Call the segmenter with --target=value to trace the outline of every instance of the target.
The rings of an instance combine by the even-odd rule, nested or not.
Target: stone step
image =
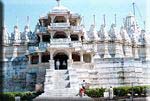
[[[74,97],[78,94],[72,94],[66,93],[68,94],[43,94],[38,97]]]
[[[67,97],[67,96],[69,97],[77,95],[79,91],[78,83],[78,79],[76,73],[76,71],[72,69],[73,70],[54,70],[52,74],[54,74],[50,77],[52,77],[50,81],[52,82],[48,83],[50,84],[45,86],[46,87],[44,91],[45,91],[43,95],[42,93],[42,96],[52,96],[50,97],[56,96],[57,98],[57,96],[61,97],[59,96],[65,97],[63,96]],[[48,74],[47,72],[46,74]]]
[[[62,79],[60,78],[65,79],[67,79],[65,80],[69,79],[69,75],[55,75],[51,78],[56,79]]]
[[[68,70],[55,70],[54,73],[64,74],[68,74],[69,73]]]
[[[64,78],[52,78],[51,80],[54,82],[60,81],[65,82],[70,81],[70,78],[68,77]]]
[[[70,84],[68,83],[66,84],[58,84],[54,85],[54,88],[58,89],[63,88],[70,88]]]

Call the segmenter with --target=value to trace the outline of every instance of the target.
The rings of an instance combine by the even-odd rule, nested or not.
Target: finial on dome
[[[60,5],[60,0],[56,0],[58,4],[58,8]]]

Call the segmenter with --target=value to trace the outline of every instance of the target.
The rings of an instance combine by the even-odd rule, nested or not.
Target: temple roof
[[[52,10],[53,14],[55,12],[62,12],[60,13],[64,12],[68,12],[71,11],[67,8],[61,5],[59,6],[55,6]]]

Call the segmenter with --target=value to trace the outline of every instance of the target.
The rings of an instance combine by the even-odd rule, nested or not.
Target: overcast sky
[[[61,0],[61,5],[62,5],[66,7],[72,11],[76,13],[78,13],[82,16],[84,16],[84,23],[86,27],[86,30],[89,30],[89,27],[92,23],[93,25],[93,14],[97,15],[96,16],[96,27],[98,31],[100,29],[100,25],[104,22],[103,21],[102,17],[104,13],[106,16],[106,20],[107,28],[109,29],[111,24],[114,23],[114,16],[116,13],[117,17],[117,27],[119,28],[122,24],[123,18],[124,18],[130,13],[128,12],[133,12],[132,5],[133,2],[135,2],[136,14],[137,21],[142,28],[143,26],[143,21],[145,20],[146,12],[146,0]],[[13,27],[17,22],[17,17],[18,19],[18,23],[20,31],[23,31],[26,21],[27,16],[31,17],[30,18],[30,26],[33,32],[38,19],[41,15],[45,15],[49,12],[50,12],[53,7],[57,5],[57,4],[56,0],[2,0],[2,1],[4,5],[4,24],[6,25],[9,32],[13,32]]]

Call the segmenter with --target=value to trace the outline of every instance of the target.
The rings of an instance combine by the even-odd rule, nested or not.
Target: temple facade
[[[19,32],[19,25],[14,26],[14,32],[10,33],[8,32],[6,27],[4,27],[3,32],[3,62],[4,70],[3,68],[4,82],[4,91],[19,91],[34,90],[35,84],[39,83],[44,85],[44,95],[61,96],[64,94],[69,96],[77,94],[80,84],[84,80],[89,83],[90,83],[90,87],[102,87],[106,88],[112,86],[112,87],[123,86],[127,85],[130,86],[131,84],[136,85],[148,85],[150,82],[150,78],[148,74],[150,73],[150,34],[138,26],[135,16],[132,13],[128,14],[119,29],[116,28],[116,24],[112,24],[109,29],[106,29],[105,20],[101,25],[99,30],[97,31],[94,24],[91,25],[89,30],[86,30],[84,25],[81,23],[82,17],[77,13],[73,13],[67,8],[59,4],[59,0],[57,0],[59,5],[55,6],[47,15],[39,17],[34,33],[30,30],[29,22],[26,25],[23,32]]]

